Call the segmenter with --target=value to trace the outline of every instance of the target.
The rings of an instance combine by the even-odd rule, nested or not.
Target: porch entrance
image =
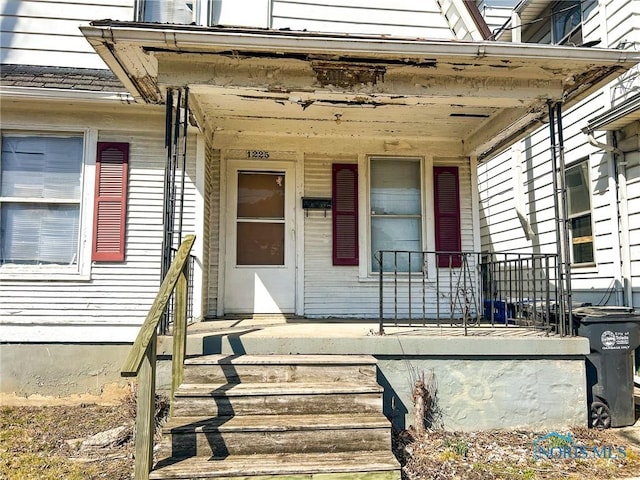
[[[258,314],[295,313],[295,229],[294,200],[295,184],[294,165],[286,163],[271,163],[230,161],[227,176],[227,232],[224,307],[225,313],[253,313]]]

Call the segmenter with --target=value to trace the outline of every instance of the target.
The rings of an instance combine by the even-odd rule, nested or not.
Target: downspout
[[[628,215],[626,169],[626,161],[617,161],[618,157],[624,158],[624,152],[616,146],[616,134],[612,133],[614,145],[598,142],[593,135],[593,132],[585,128],[583,131],[587,136],[589,143],[593,146],[609,153],[609,168],[614,185],[612,187],[615,192],[614,214],[620,229],[620,235],[618,243],[620,261],[616,268],[617,281],[622,284],[622,288],[616,284],[617,304],[633,308],[633,301],[630,262],[629,228]]]
[[[588,130],[583,132],[587,134],[588,141],[591,145],[608,152],[614,154],[622,156],[625,155],[623,151],[616,147],[608,144],[604,144],[597,141],[593,135],[593,132],[589,132]]]

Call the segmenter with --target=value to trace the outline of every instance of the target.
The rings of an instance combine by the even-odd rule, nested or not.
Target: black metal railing
[[[545,330],[563,335],[572,334],[565,319],[559,319],[558,306],[562,300],[556,283],[558,264],[558,255],[546,254],[454,252],[416,251],[388,251],[376,252],[374,266],[379,279],[379,312],[380,334],[384,334],[384,325],[409,326],[422,325],[426,326],[447,324],[451,326],[465,328],[480,325],[502,326],[506,327],[516,325]]]

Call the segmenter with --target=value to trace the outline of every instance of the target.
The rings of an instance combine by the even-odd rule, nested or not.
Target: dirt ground
[[[463,433],[433,431],[417,437],[406,431],[395,435],[395,450],[403,464],[403,479],[408,480],[426,479],[433,480],[456,479],[482,480],[487,479],[575,479],[596,480],[640,476],[640,425],[634,429],[590,430],[583,428],[575,428],[541,441],[540,436],[550,432],[502,431]],[[133,442],[131,436],[134,418],[131,405],[127,403],[120,406],[100,406],[93,404],[41,407],[0,407],[0,480],[89,480],[98,479],[123,480],[131,478],[133,466]],[[117,444],[101,447],[82,447],[82,442],[93,435],[119,426],[127,426],[127,433],[118,437]],[[536,443],[544,448],[540,453],[550,453],[551,458],[534,459]]]

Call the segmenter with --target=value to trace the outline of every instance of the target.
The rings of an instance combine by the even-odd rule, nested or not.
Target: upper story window
[[[197,21],[197,14],[196,9],[198,4],[197,0],[139,0],[137,4],[137,17],[139,21],[146,22],[170,23],[179,24],[190,24]]]
[[[582,34],[581,32],[582,18],[581,0],[568,0],[557,2],[552,9],[552,44],[574,44],[578,45],[582,43]]]
[[[573,264],[592,264],[594,261],[594,252],[592,226],[591,201],[589,175],[589,164],[588,159],[584,159],[567,168],[565,174],[567,192],[568,210],[568,217],[570,225],[571,245],[571,260]]]
[[[142,22],[151,22],[171,24],[224,25],[265,28],[271,26],[271,0],[136,0],[135,20]]]
[[[0,264],[25,265],[31,266],[52,265],[75,266],[79,261],[79,240],[84,141],[83,136],[38,136],[10,134],[2,136],[2,150],[0,160]]]
[[[522,37],[523,41],[530,43],[575,45],[579,46],[583,44],[583,39],[582,26],[583,20],[598,3],[594,0],[589,0],[582,2],[579,0],[562,0],[554,3],[540,14],[537,20],[523,27]]]

